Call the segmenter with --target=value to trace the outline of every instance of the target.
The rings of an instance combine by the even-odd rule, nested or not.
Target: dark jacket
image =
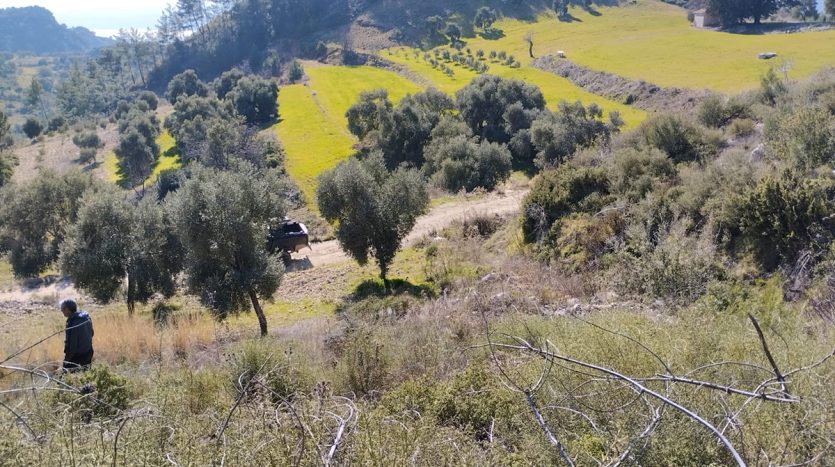
[[[92,322],[88,313],[84,311],[78,311],[68,318],[66,324],[66,332],[64,353],[66,361],[73,361],[73,357],[89,354],[93,352],[92,339],[94,334]]]

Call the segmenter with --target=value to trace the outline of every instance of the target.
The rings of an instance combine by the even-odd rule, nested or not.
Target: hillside
[[[33,6],[21,8],[8,8],[0,9],[0,52],[46,54],[88,52],[113,43],[109,39],[98,37],[90,30],[80,27],[70,28],[57,22],[52,13],[45,8]]]

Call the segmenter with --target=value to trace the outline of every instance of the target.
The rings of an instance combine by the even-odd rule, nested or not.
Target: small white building
[[[707,28],[716,27],[720,25],[719,19],[709,14],[706,9],[701,9],[693,12],[693,25],[698,28]]]

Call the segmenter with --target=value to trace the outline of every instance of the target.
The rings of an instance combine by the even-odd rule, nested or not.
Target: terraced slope
[[[525,35],[533,33],[536,56],[552,54],[559,50],[565,51],[569,59],[583,66],[620,75],[632,79],[641,79],[663,86],[713,90],[732,93],[757,87],[762,74],[772,66],[779,66],[784,59],[791,62],[791,78],[804,79],[826,66],[835,66],[835,30],[782,34],[733,34],[693,28],[687,20],[685,10],[656,0],[637,0],[618,7],[598,7],[594,15],[577,7],[569,10],[576,20],[572,22],[559,22],[553,14],[545,14],[535,23],[513,20],[501,20],[495,26],[505,34],[500,40],[468,39],[467,46],[473,49],[505,50],[526,64],[530,62]],[[758,60],[757,53],[775,51],[780,57],[771,61]]]
[[[316,181],[319,174],[332,168],[353,153],[352,147],[357,141],[348,131],[345,114],[362,92],[380,88],[386,88],[395,103],[407,94],[418,92],[420,87],[396,73],[373,67],[352,67],[318,66],[309,63],[306,72],[309,78],[308,83],[282,87],[279,96],[280,121],[274,128],[286,151],[286,170],[303,191],[309,204],[314,205]]]
[[[587,105],[594,102],[603,108],[606,112],[613,111],[619,112],[626,122],[628,128],[635,127],[646,118],[646,113],[642,110],[609,100],[603,97],[590,93],[559,76],[529,67],[513,68],[485,59],[490,66],[489,73],[507,78],[519,79],[538,86],[542,91],[550,108],[555,109],[560,101],[576,102],[580,101]],[[456,73],[450,77],[438,69],[432,67],[423,57],[423,52],[415,56],[416,49],[402,47],[385,51],[381,54],[383,58],[404,66],[409,70],[429,80],[436,87],[451,95],[465,86],[478,75],[471,70],[458,65],[450,65]],[[495,49],[485,48],[486,54]]]

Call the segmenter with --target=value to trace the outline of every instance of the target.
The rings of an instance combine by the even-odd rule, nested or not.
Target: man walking
[[[66,331],[63,368],[65,372],[69,372],[81,370],[86,370],[92,362],[93,354],[92,338],[94,333],[91,318],[87,312],[78,310],[76,302],[72,300],[63,300],[60,305],[61,311],[67,319],[66,324]]]

